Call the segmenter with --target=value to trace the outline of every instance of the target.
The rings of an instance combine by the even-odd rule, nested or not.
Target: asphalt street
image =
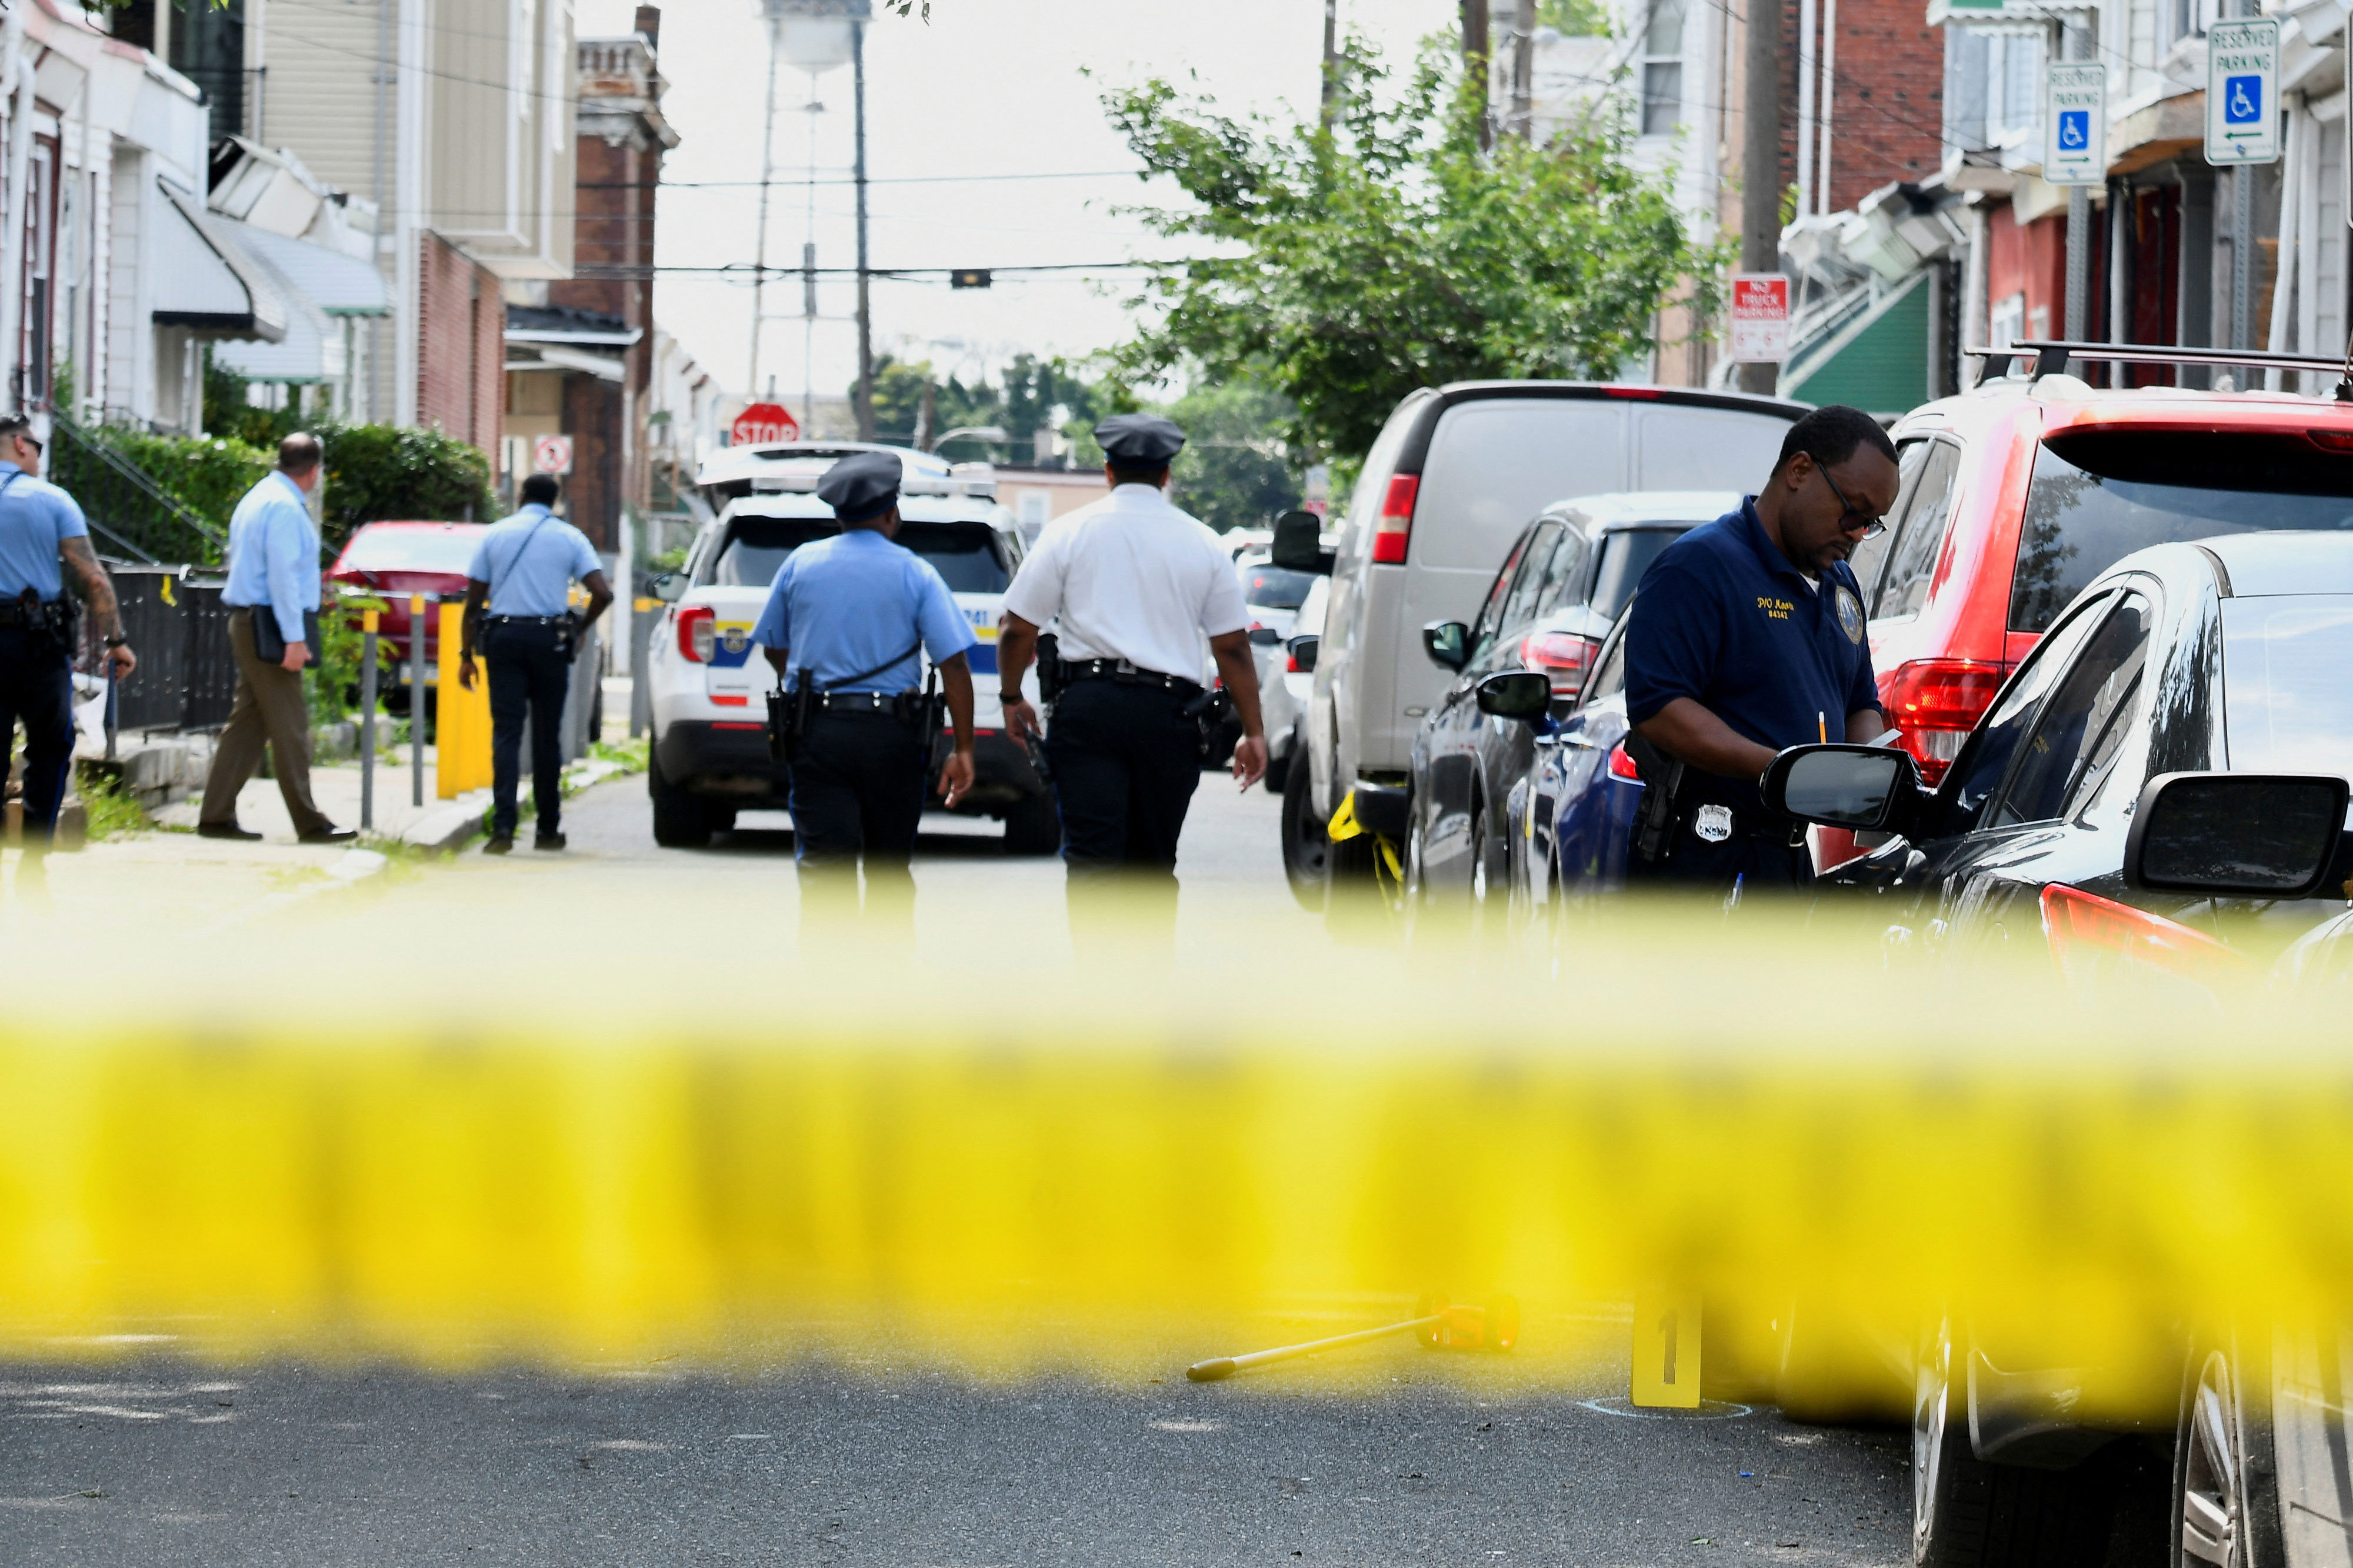
[[[0,1564],[839,1563],[965,1568],[1018,1563],[1902,1563],[1910,1560],[1905,1434],[1791,1425],[1770,1409],[1716,1404],[1693,1415],[1636,1412],[1626,1402],[1630,1315],[1623,1303],[1530,1303],[1520,1345],[1505,1354],[1446,1354],[1395,1339],[1197,1386],[1181,1375],[1187,1362],[1369,1325],[1402,1313],[1403,1303],[1344,1300],[1234,1323],[1229,1343],[1144,1325],[1117,1363],[984,1378],[908,1342],[904,1357],[746,1342],[723,1370],[685,1371],[669,1362],[432,1374],[410,1369],[271,1360],[224,1368],[180,1359],[168,1340],[60,1349],[53,1364],[0,1365]],[[394,923],[457,892],[491,931],[511,889],[559,890],[619,949],[641,894],[682,891],[739,922],[741,941],[794,941],[789,820],[754,816],[702,852],[654,847],[642,778],[601,784],[568,805],[566,854],[462,857],[382,893],[375,918]],[[917,860],[919,944],[1001,943],[1068,953],[1059,862],[1005,858],[992,824],[929,825]],[[1234,910],[1297,919],[1275,854],[1275,801],[1206,775],[1184,843],[1178,952],[1250,967],[1219,938]]]

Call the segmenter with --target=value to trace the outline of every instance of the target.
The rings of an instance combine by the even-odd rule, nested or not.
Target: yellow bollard
[[[439,680],[437,710],[437,793],[441,799],[450,799],[491,784],[491,730],[487,672],[478,661],[476,686],[469,692],[459,680],[459,668],[462,646],[462,604],[441,604],[438,645]]]

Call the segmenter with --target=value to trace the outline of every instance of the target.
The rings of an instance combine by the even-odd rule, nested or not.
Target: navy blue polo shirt
[[[1677,698],[1689,697],[1712,710],[1737,733],[1776,750],[1823,738],[1844,742],[1847,713],[1880,707],[1858,583],[1847,563],[1836,563],[1821,574],[1817,592],[1765,533],[1750,496],[1739,510],[1687,533],[1656,557],[1640,583],[1625,639],[1625,689],[1630,722],[1643,723]],[[1710,779],[1731,805],[1755,809],[1762,806],[1752,780]]]

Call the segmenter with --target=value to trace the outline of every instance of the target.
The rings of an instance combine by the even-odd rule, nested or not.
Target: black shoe
[[[259,833],[244,829],[234,822],[223,824],[200,822],[195,830],[199,837],[210,838],[237,841],[260,841],[264,836]]]
[[[566,841],[564,833],[559,832],[541,832],[536,835],[533,844],[534,850],[544,851],[559,851],[565,848]]]
[[[489,838],[483,848],[483,853],[494,855],[506,855],[512,850],[514,842],[512,835],[502,834],[495,834]]]
[[[299,835],[299,841],[305,844],[336,844],[351,842],[358,837],[357,830],[329,826]]]

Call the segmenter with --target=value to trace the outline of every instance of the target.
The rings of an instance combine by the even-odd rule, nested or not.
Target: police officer
[[[459,684],[470,691],[476,681],[475,652],[479,646],[487,657],[493,731],[493,813],[486,853],[511,853],[518,821],[519,762],[526,709],[531,720],[537,850],[561,850],[561,724],[574,658],[587,629],[612,602],[613,595],[593,547],[583,532],[553,515],[560,484],[554,475],[533,474],[522,481],[520,511],[485,530],[470,561],[463,621]],[[577,579],[590,597],[586,616],[575,621],[569,607],[569,587]]]
[[[1057,796],[1071,893],[1122,870],[1162,896],[1174,898],[1177,841],[1201,769],[1203,638],[1242,721],[1231,769],[1245,789],[1265,771],[1266,753],[1253,659],[1247,639],[1249,616],[1230,555],[1209,528],[1171,504],[1163,492],[1186,435],[1166,417],[1124,414],[1104,420],[1093,433],[1105,453],[1110,496],[1049,523],[1007,592],[998,661],[1007,730],[1020,741],[1039,733],[1039,715],[1021,695],[1020,678],[1033,658],[1040,629],[1059,617],[1060,692],[1045,744]]]
[[[817,494],[833,508],[842,531],[797,548],[781,565],[752,636],[787,688],[810,687],[810,710],[792,760],[789,792],[806,928],[858,910],[858,864],[863,856],[869,913],[911,920],[913,882],[909,868],[922,813],[935,720],[918,694],[922,653],[927,653],[942,681],[955,740],[941,779],[947,804],[956,805],[974,784],[973,695],[967,652],[978,641],[936,567],[897,543],[902,461],[886,451],[842,458],[821,479]]]
[[[37,477],[42,447],[22,415],[0,418],[0,780],[9,772],[16,724],[21,719],[27,733],[22,793],[24,845],[37,853],[48,845],[67,787],[73,742],[70,612],[65,584],[69,575],[90,609],[117,679],[129,676],[137,662],[123,636],[111,582],[91,551],[84,515],[70,495]]]
[[[1870,655],[1860,585],[1847,561],[1862,542],[1880,532],[1899,489],[1895,449],[1876,420],[1852,406],[1825,405],[1792,425],[1763,490],[1736,511],[1687,533],[1657,557],[1639,585],[1625,638],[1627,712],[1642,746],[1630,746],[1647,784],[1630,877],[1736,892],[1807,884],[1813,877],[1799,823],[1766,813],[1757,783],[1779,749],[1829,739],[1870,742],[1885,731]]]

